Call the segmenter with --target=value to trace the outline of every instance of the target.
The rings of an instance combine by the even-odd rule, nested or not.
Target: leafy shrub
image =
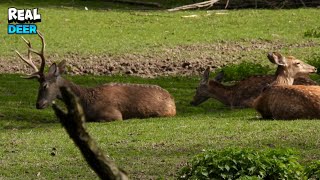
[[[317,53],[313,54],[309,59],[308,57],[307,63],[314,66],[318,69],[320,69],[320,53]]]
[[[311,65],[317,68],[318,70],[318,72],[316,73],[320,74],[320,53],[316,53],[314,54],[310,57],[308,59],[306,62]],[[310,76],[311,78],[319,83],[320,83],[320,76],[315,74],[310,74]]]
[[[306,31],[304,34],[305,37],[307,37],[320,38],[320,26],[315,28],[314,28]]]
[[[233,179],[246,180],[269,179],[303,179],[303,167],[297,162],[297,158],[292,150],[277,150],[257,151],[250,149],[245,149],[241,150],[237,149],[226,149],[228,150],[214,151],[208,151],[194,157],[189,164],[181,169],[178,174],[178,179],[184,180],[187,179]]]
[[[243,62],[239,64],[237,64],[227,65],[221,69],[224,73],[224,81],[237,81],[253,75],[261,75],[268,74],[273,70],[268,66],[263,66],[260,64],[255,63],[251,62]]]
[[[305,173],[308,179],[316,179],[314,180],[318,179],[316,180],[320,179],[320,161],[318,160],[319,161],[315,161],[308,165],[305,169]]]

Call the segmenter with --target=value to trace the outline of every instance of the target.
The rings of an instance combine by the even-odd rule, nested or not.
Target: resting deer
[[[263,118],[268,119],[320,119],[320,86],[315,86],[293,85],[293,79],[304,74],[313,73],[317,71],[316,68],[301,61],[291,56],[285,57],[278,53],[269,53],[268,57],[271,62],[278,65],[276,73],[276,80],[268,87],[263,91],[259,97],[255,100],[254,104],[254,108],[261,114]]]
[[[81,105],[83,106],[85,115],[88,121],[110,121],[134,118],[160,117],[173,116],[176,114],[176,108],[174,100],[168,92],[160,87],[155,85],[129,84],[125,84],[111,83],[92,88],[86,88],[75,84],[65,79],[61,76],[65,71],[66,62],[62,61],[57,66],[55,62],[51,65],[47,74],[44,73],[45,63],[45,57],[44,53],[45,49],[45,41],[43,35],[37,30],[38,35],[41,39],[42,43],[42,48],[40,52],[36,51],[31,47],[31,43],[24,39],[24,40],[28,46],[28,58],[25,58],[17,51],[18,56],[26,63],[36,71],[27,77],[29,80],[34,78],[38,80],[40,84],[36,106],[37,109],[43,109],[50,105],[56,98],[62,100],[60,89],[60,87],[65,87],[70,88],[73,93],[80,98]],[[31,59],[31,51],[41,57],[41,65],[39,69],[36,67]]]
[[[260,94],[265,87],[270,84],[275,80],[275,75],[252,76],[238,82],[234,85],[228,86],[221,84],[221,80],[223,79],[223,72],[218,74],[214,79],[209,81],[210,68],[207,68],[204,73],[199,85],[197,88],[196,93],[193,98],[190,104],[196,106],[204,102],[210,98],[214,98],[221,102],[225,105],[234,108],[242,108],[253,107],[253,102]],[[299,77],[294,80],[294,84],[299,85],[316,85],[318,84],[307,77]]]

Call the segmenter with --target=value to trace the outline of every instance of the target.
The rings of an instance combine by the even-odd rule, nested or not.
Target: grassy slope
[[[146,179],[160,177],[168,178],[173,177],[178,167],[188,159],[205,149],[219,149],[227,147],[251,147],[256,148],[285,147],[294,148],[301,152],[302,162],[306,162],[315,159],[320,159],[319,144],[320,136],[318,132],[320,121],[303,120],[291,121],[261,121],[256,118],[257,114],[252,110],[248,109],[238,110],[227,110],[218,102],[211,100],[198,107],[192,107],[188,104],[191,99],[198,82],[197,78],[172,77],[152,79],[145,79],[134,77],[99,77],[86,76],[82,77],[68,77],[79,84],[92,86],[96,84],[101,84],[112,81],[157,84],[169,90],[175,98],[178,110],[177,118],[160,118],[141,120],[134,120],[101,124],[97,123],[88,124],[89,130],[99,143],[102,148],[113,158],[119,166],[127,170],[133,179]],[[1,166],[0,177],[7,179],[33,179],[37,177],[48,179],[64,178],[69,179],[91,179],[95,177],[94,173],[88,168],[77,149],[59,124],[50,108],[42,111],[35,109],[34,105],[36,98],[37,82],[24,80],[15,75],[0,75],[1,84],[0,91],[1,102],[0,107],[0,148]],[[52,156],[53,151],[56,155]]]
[[[69,2],[62,7],[59,5],[54,6],[35,3],[26,3],[29,5],[23,5],[17,2],[9,4],[4,3],[0,5],[0,17],[6,17],[8,6],[24,7],[40,7],[40,12],[42,16],[42,22],[38,24],[38,28],[45,34],[48,46],[48,54],[52,53],[65,54],[70,52],[82,54],[90,54],[88,53],[101,54],[148,53],[179,45],[214,43],[221,40],[226,41],[239,41],[255,39],[270,40],[278,40],[284,43],[301,43],[311,39],[303,37],[304,32],[320,24],[320,18],[314,18],[320,16],[320,11],[316,9],[276,10],[253,10],[229,11],[224,15],[220,15],[214,14],[219,11],[212,11],[208,13],[205,11],[195,11],[171,13],[163,11],[149,11],[127,10],[120,9],[116,10],[91,10],[98,7],[96,2],[79,2],[73,5]],[[13,55],[13,49],[23,49],[24,45],[19,35],[6,35],[6,29],[4,25],[4,28],[0,28],[0,34],[5,35],[1,38],[0,49],[0,56],[4,57]],[[197,18],[184,18],[181,16],[193,15],[193,13],[200,16]],[[108,8],[111,3],[101,3],[100,7]],[[39,40],[34,36],[28,36],[34,42]],[[89,11],[83,10],[86,5],[89,7]],[[39,43],[34,43],[35,46],[39,47]],[[6,26],[6,19],[2,20]]]

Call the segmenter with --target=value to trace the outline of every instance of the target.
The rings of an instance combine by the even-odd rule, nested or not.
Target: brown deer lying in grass
[[[255,100],[254,105],[255,109],[261,114],[263,118],[268,119],[320,119],[320,86],[313,86],[293,85],[293,79],[298,76],[305,74],[312,73],[316,72],[316,68],[301,61],[291,56],[285,57],[278,53],[269,53],[268,57],[271,62],[278,65],[278,68],[276,72],[276,80],[262,92],[260,96]]]
[[[223,74],[219,73],[214,79],[209,81],[210,68],[207,68],[204,73],[199,85],[193,98],[190,104],[196,106],[206,101],[207,99],[212,98],[216,99],[221,102],[225,105],[234,108],[242,108],[253,107],[253,103],[255,99],[259,96],[264,88],[265,87],[270,84],[275,80],[275,76],[273,75],[252,76],[238,82],[234,85],[228,86],[221,84],[221,81],[223,77]],[[298,77],[294,80],[294,84],[299,85],[317,85],[317,83],[307,77]]]
[[[65,72],[65,61],[60,62],[57,66],[54,62],[50,67],[48,73],[44,75],[45,61],[44,51],[45,49],[45,43],[44,38],[40,32],[37,32],[42,42],[42,48],[40,52],[35,51],[31,46],[30,42],[24,39],[28,46],[28,59],[22,57],[20,53],[16,51],[19,57],[36,71],[27,77],[29,79],[36,78],[40,84],[37,101],[36,105],[37,109],[43,109],[50,105],[55,98],[61,99],[60,87],[69,87],[73,93],[80,98],[81,105],[83,106],[85,115],[88,121],[110,121],[134,118],[162,117],[169,116],[174,116],[176,113],[176,108],[174,100],[170,94],[165,90],[158,86],[154,85],[130,84],[121,84],[115,83],[107,84],[92,88],[87,88],[79,86],[63,78],[61,74]],[[31,52],[32,52],[40,56],[41,60],[40,70],[35,66],[31,59]]]

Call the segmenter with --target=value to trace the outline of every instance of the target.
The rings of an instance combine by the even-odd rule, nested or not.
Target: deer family
[[[154,85],[130,84],[124,84],[114,83],[106,84],[92,88],[86,88],[75,84],[65,79],[61,76],[65,71],[66,62],[64,60],[58,64],[54,63],[50,66],[47,74],[44,73],[45,63],[45,57],[44,53],[46,44],[43,36],[38,30],[37,33],[42,42],[42,48],[40,52],[32,49],[31,43],[23,38],[28,47],[28,58],[24,58],[17,50],[16,52],[20,58],[32,68],[35,72],[25,78],[30,79],[37,79],[40,84],[38,92],[36,107],[38,109],[43,109],[47,107],[57,98],[62,100],[60,89],[60,87],[66,87],[71,89],[72,93],[79,97],[87,121],[110,121],[134,118],[163,117],[174,116],[176,113],[176,107],[173,97],[165,90],[158,86]],[[40,56],[41,62],[39,70],[32,60],[31,53],[34,53]]]
[[[254,104],[254,108],[261,114],[263,119],[284,119],[288,120],[293,119],[320,119],[320,86],[315,86],[293,85],[292,86],[294,77],[300,76],[304,74],[313,73],[317,71],[316,68],[299,60],[292,56],[286,57],[283,56],[279,53],[274,52],[268,54],[268,57],[271,62],[278,65],[276,73],[276,80],[262,92],[260,96],[255,100]]]
[[[210,69],[208,67],[205,71],[194,96],[190,104],[196,106],[206,101],[207,99],[212,98],[216,99],[221,102],[225,105],[234,108],[242,108],[253,107],[253,102],[260,94],[265,87],[270,84],[275,80],[275,76],[273,75],[252,76],[238,82],[234,85],[228,86],[222,85],[221,81],[223,78],[223,72],[220,72],[214,79],[209,81]],[[294,80],[294,84],[301,85],[316,85],[318,84],[307,77],[298,77]]]

